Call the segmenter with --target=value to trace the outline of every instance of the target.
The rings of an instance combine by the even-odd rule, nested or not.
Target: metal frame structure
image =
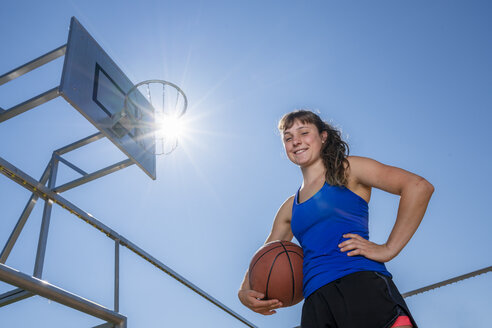
[[[50,160],[39,180],[35,179],[0,157],[0,173],[32,192],[31,196],[17,222],[0,255],[0,280],[17,288],[0,295],[0,308],[35,295],[41,296],[108,322],[93,328],[113,327],[126,328],[127,324],[126,317],[119,313],[119,249],[123,246],[164,272],[239,321],[252,328],[256,326],[198,287],[135,244],[61,196],[60,193],[77,187],[81,185],[135,164],[130,158],[124,160],[92,173],[87,173],[61,156],[105,137],[103,133],[99,132],[54,151]],[[62,289],[42,279],[43,268],[53,202],[60,206],[100,231],[115,242],[114,287],[114,310],[110,309]],[[9,267],[5,263],[39,197],[45,201],[33,275],[29,275]],[[8,109],[0,108],[0,123],[1,123],[60,96],[59,85]],[[15,79],[64,55],[68,45],[63,45],[29,62],[14,69],[0,77],[0,86]],[[467,279],[492,271],[492,265],[485,268],[402,294],[404,298]],[[56,180],[59,162],[79,173],[82,177],[56,187]]]
[[[17,287],[17,288],[0,295],[0,307],[37,295],[41,296],[101,319],[108,322],[97,327],[111,327],[126,328],[126,317],[119,313],[119,254],[120,246],[124,246],[142,258],[181,283],[225,312],[250,327],[257,327],[244,318],[129,240],[101,222],[93,216],[70,202],[59,194],[63,192],[122,169],[134,164],[130,158],[91,173],[87,173],[61,156],[104,137],[103,133],[99,132],[54,151],[40,179],[36,180],[0,156],[0,173],[32,192],[32,194],[7,241],[0,255],[0,280]],[[114,285],[114,309],[112,310],[60,288],[43,280],[42,275],[52,208],[53,204],[57,204],[114,240],[115,246]],[[33,275],[29,275],[9,267],[5,263],[36,203],[39,198],[44,199],[44,208]],[[0,109],[0,123],[56,98],[60,95],[59,85],[41,94],[8,109]],[[65,54],[67,46],[63,45],[5,74],[0,77],[0,85],[4,84]],[[60,162],[82,175],[80,178],[61,185],[55,185]]]

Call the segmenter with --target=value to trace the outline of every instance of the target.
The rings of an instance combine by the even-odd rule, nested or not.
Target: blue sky
[[[284,113],[299,108],[318,109],[322,117],[340,128],[354,155],[366,156],[417,173],[432,182],[436,189],[421,226],[407,247],[387,265],[401,293],[492,265],[488,250],[492,248],[489,191],[492,160],[491,140],[492,70],[492,5],[486,1],[141,1],[20,1],[4,3],[0,15],[0,75],[66,43],[70,18],[75,15],[133,82],[156,78],[174,82],[185,90],[190,104],[186,118],[189,127],[176,152],[157,160],[157,181],[152,181],[135,165],[67,192],[63,196],[138,245],[259,327],[294,327],[300,320],[301,304],[265,318],[240,305],[235,294],[253,253],[265,240],[278,207],[301,183],[300,170],[285,157],[275,124]],[[132,253],[121,250],[120,312],[128,317],[129,327],[245,327],[238,322]],[[53,210],[43,279],[110,308],[113,303],[113,242],[104,235],[57,206]],[[0,124],[0,156],[38,179],[54,150],[96,132],[95,128],[60,97],[37,108]],[[491,273],[406,299],[421,327],[487,327],[492,282]],[[0,321],[7,327],[92,327],[102,322],[38,296],[0,308]],[[63,61],[59,59],[0,88],[0,107],[5,109],[58,85]],[[0,175],[0,244],[5,243],[29,197],[28,191]],[[32,273],[43,204],[39,201],[6,264],[27,273]],[[399,197],[374,190],[370,205],[370,236],[374,242],[385,242],[395,218]],[[66,155],[71,161],[89,173],[123,159],[124,155],[106,139]],[[62,165],[58,176],[61,184],[78,175]],[[0,282],[0,293],[12,288]]]

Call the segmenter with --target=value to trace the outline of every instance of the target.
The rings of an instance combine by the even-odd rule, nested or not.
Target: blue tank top
[[[330,185],[325,182],[322,188],[313,196],[304,202],[299,204],[298,199],[299,191],[296,193],[292,210],[291,228],[294,235],[299,242],[304,251],[303,270],[303,293],[305,298],[324,285],[349,274],[360,271],[374,271],[392,277],[383,263],[374,261],[362,256],[347,256],[346,252],[340,252],[338,244],[347,239],[342,237],[345,233],[353,233],[358,234],[364,238],[369,239],[368,228],[368,206],[367,202],[348,188]]]

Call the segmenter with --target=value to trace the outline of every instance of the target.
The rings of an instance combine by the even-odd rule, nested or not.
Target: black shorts
[[[305,300],[302,311],[301,328],[389,328],[399,315],[407,315],[415,328],[417,327],[402,297],[391,278],[376,272],[363,271],[350,274],[327,284],[314,292]]]

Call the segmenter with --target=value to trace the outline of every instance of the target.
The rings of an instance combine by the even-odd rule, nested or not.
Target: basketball
[[[297,304],[303,299],[302,290],[302,282],[303,276],[302,272],[303,258],[303,252],[301,247],[289,241],[273,241],[264,245],[256,252],[251,261],[249,268],[249,280],[251,289],[264,294],[264,299],[277,299],[282,302],[284,308]]]

